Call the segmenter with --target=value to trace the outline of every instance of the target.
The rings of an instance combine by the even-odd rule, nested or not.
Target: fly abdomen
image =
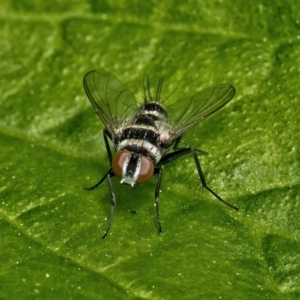
[[[140,139],[145,140],[152,144],[157,144],[160,136],[158,132],[154,126],[146,126],[140,125],[142,126],[132,125],[128,125],[123,131],[121,136],[121,140],[128,139]]]
[[[159,120],[158,119],[156,116],[152,115],[140,114],[142,115],[138,115],[133,119],[132,123],[135,124],[142,125],[155,126],[155,121]]]
[[[139,108],[135,118],[146,116],[150,119],[154,120],[155,121],[163,121],[167,119],[167,113],[165,109],[161,103],[159,102],[149,102],[143,105]]]
[[[123,130],[120,139],[120,143],[118,149],[118,151],[126,150],[130,152],[137,153],[147,157],[151,159],[152,161],[157,163],[162,155],[163,151],[160,146],[161,131],[160,133],[157,128],[157,124],[166,119],[167,114],[163,107],[158,103],[154,102],[150,102],[143,105],[139,108],[136,114],[131,123],[128,124]]]

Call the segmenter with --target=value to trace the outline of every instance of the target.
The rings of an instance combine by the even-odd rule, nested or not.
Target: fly
[[[179,147],[182,136],[185,132],[226,105],[235,96],[235,88],[231,85],[220,85],[198,92],[192,96],[179,100],[170,106],[166,106],[166,101],[169,97],[163,100],[161,98],[163,79],[159,79],[155,94],[151,93],[149,77],[145,77],[144,86],[143,105],[138,105],[134,95],[116,78],[108,72],[101,70],[93,70],[85,75],[83,82],[85,91],[98,116],[104,125],[103,136],[110,165],[109,169],[99,182],[86,190],[91,190],[97,187],[107,178],[111,199],[111,209],[107,227],[102,239],[106,238],[111,227],[116,201],[111,178],[115,176],[121,178],[121,183],[133,187],[137,183],[143,183],[150,179],[153,175],[157,175],[157,182],[154,195],[159,235],[163,233],[160,217],[159,206],[159,194],[162,177],[162,166],[188,154],[193,156],[202,186],[222,202],[233,209],[238,210],[238,208],[223,199],[207,185],[197,153],[201,151],[190,147],[183,148]],[[112,151],[117,154],[112,156]]]

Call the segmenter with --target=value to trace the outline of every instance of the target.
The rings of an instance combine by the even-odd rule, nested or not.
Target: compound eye
[[[116,176],[120,177],[120,178],[122,177],[122,173],[123,165],[126,159],[130,154],[129,152],[123,151],[119,151],[114,157],[112,163],[112,168]]]
[[[141,156],[141,166],[139,174],[137,179],[137,183],[141,183],[145,182],[150,179],[153,175],[154,171],[154,165],[152,161],[146,157],[145,156]]]

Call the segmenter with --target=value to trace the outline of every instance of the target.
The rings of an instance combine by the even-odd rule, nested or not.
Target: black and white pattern
[[[202,186],[215,196],[220,201],[237,210],[239,209],[223,199],[207,186],[197,153],[196,149],[190,147],[180,148],[179,144],[183,134],[188,130],[227,104],[235,96],[235,88],[231,85],[220,85],[199,92],[190,97],[182,99],[169,106],[166,104],[169,97],[161,100],[161,94],[163,82],[162,78],[158,80],[156,91],[152,94],[148,77],[144,78],[144,100],[142,105],[138,105],[134,96],[120,81],[108,72],[100,70],[95,70],[86,74],[84,78],[84,88],[91,103],[105,127],[103,134],[109,160],[111,167],[101,180],[88,190],[93,189],[99,185],[107,178],[109,184],[112,206],[108,225],[103,238],[106,238],[110,228],[116,203],[116,199],[113,189],[111,178],[117,176],[121,178],[121,182],[132,187],[137,183],[143,183],[154,175],[158,178],[155,193],[155,199],[158,228],[160,235],[162,231],[159,210],[158,201],[162,175],[162,170],[161,166],[188,154],[193,155]],[[111,149],[109,139],[112,143],[114,149]],[[114,158],[111,151],[115,152]]]

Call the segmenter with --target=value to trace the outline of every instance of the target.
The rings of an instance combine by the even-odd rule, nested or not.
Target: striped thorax
[[[139,107],[133,119],[124,126],[121,131],[118,142],[116,146],[118,152],[116,156],[114,157],[112,165],[114,171],[117,176],[122,177],[121,182],[129,185],[133,187],[136,182],[141,183],[146,181],[153,175],[154,169],[154,165],[158,163],[162,156],[165,149],[163,146],[165,140],[169,138],[170,134],[169,126],[167,124],[167,112],[161,103],[153,101],[154,102],[149,102]]]

